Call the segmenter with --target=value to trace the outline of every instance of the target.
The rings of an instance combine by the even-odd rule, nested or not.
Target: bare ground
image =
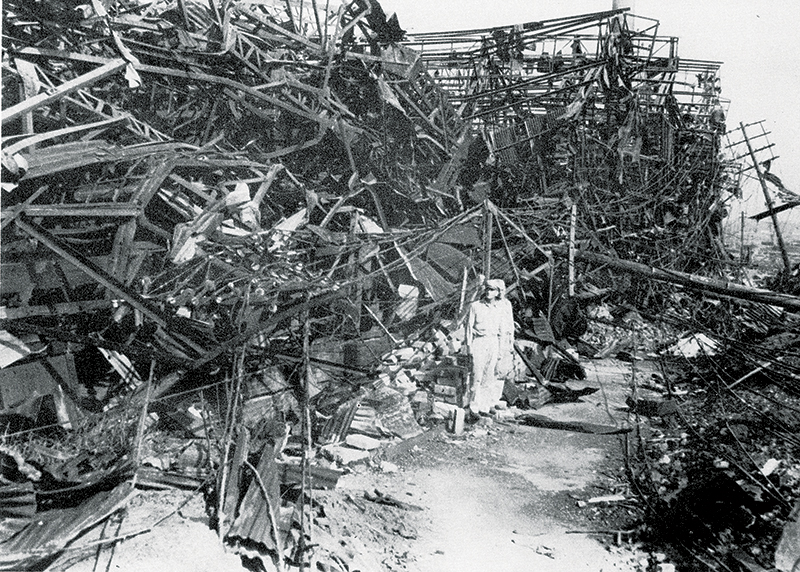
[[[579,433],[484,420],[458,437],[437,426],[419,437],[386,447],[368,465],[358,465],[340,479],[336,490],[313,493],[326,512],[320,524],[359,554],[357,561],[362,570],[425,572],[471,571],[514,572],[520,571],[645,570],[648,555],[617,532],[630,527],[637,513],[634,500],[606,509],[582,502],[592,497],[628,492],[623,476],[623,437]],[[120,524],[109,523],[104,536],[117,536],[148,528],[152,530],[118,543],[114,550],[73,552],[55,563],[52,569],[79,572],[168,570],[178,572],[242,571],[239,557],[226,553],[208,526],[201,497],[177,491],[141,491]],[[629,389],[630,364],[608,360],[587,363],[587,380],[571,384],[597,387],[601,390],[576,403],[545,406],[535,412],[556,419],[617,425],[627,422],[623,403]],[[378,504],[364,498],[376,489],[409,505],[403,508]],[[397,470],[386,471],[379,468],[395,465]]]

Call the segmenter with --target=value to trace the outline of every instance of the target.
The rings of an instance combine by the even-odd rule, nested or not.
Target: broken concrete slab
[[[348,434],[345,439],[345,443],[352,448],[359,449],[366,451],[371,451],[378,448],[383,444],[380,440],[369,437],[365,435],[353,434]]]
[[[320,453],[330,458],[342,466],[348,466],[368,460],[371,456],[370,451],[359,449],[335,445],[327,445],[320,448]]]

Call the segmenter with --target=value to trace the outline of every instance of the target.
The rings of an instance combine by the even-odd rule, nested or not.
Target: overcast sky
[[[740,124],[764,120],[775,155],[780,156],[770,169],[782,179],[787,188],[800,194],[800,36],[797,27],[800,23],[800,3],[790,0],[637,0],[630,2],[632,14],[660,20],[659,34],[679,37],[679,55],[685,58],[722,61],[721,75],[722,98],[731,100],[727,123],[729,129]],[[409,32],[459,30],[499,26],[607,10],[612,8],[612,0],[574,0],[554,2],[531,0],[379,0],[386,14],[397,13],[401,26]],[[748,212],[756,212],[764,205],[759,186],[751,182],[750,189],[756,203],[747,205]],[[787,225],[800,224],[800,213],[782,217]]]

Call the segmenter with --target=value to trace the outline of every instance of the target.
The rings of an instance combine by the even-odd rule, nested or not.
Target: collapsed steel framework
[[[580,211],[593,221],[584,228],[594,231],[616,227],[622,240],[626,232],[655,231],[664,237],[674,225],[699,227],[708,231],[698,252],[725,255],[716,238],[726,199],[737,191],[740,164],[723,159],[720,147],[728,101],[722,98],[719,76],[720,62],[679,58],[677,37],[658,36],[659,22],[617,10],[498,28],[409,35],[404,45],[419,53],[433,79],[461,120],[468,123],[470,135],[482,139],[502,169],[515,170],[515,178],[525,180],[516,198],[568,195],[581,204]],[[459,132],[441,120],[451,114],[442,104],[438,113],[442,135]],[[653,262],[669,264],[669,254],[655,250]],[[666,250],[674,252],[690,245],[671,243]],[[465,159],[468,152],[454,152],[455,159]],[[696,260],[683,267],[695,267],[702,262]],[[428,102],[427,109],[437,109],[435,102]],[[690,231],[690,241],[700,238]]]
[[[610,267],[627,261],[629,268],[664,268],[656,278],[720,273],[726,262],[719,232],[727,198],[736,192],[738,163],[722,160],[721,139],[727,102],[720,97],[719,63],[680,59],[675,38],[658,36],[658,22],[618,10],[475,31],[406,35],[375,1],[355,0],[330,11],[305,2],[118,2],[111,7],[52,0],[4,2],[2,327],[17,335],[55,341],[51,351],[69,363],[71,344],[81,354],[82,368],[64,368],[75,401],[100,414],[133,388],[144,424],[152,384],[166,402],[174,388],[191,390],[209,382],[219,389],[221,470],[235,474],[247,452],[227,456],[250,419],[311,418],[309,398],[332,399],[328,413],[342,436],[382,352],[429,329],[421,321],[454,316],[474,294],[481,273],[504,277],[514,290],[522,329],[549,315],[567,241],[613,256],[600,259],[601,272],[578,273],[586,286],[613,286],[634,301],[645,301],[654,288],[649,281],[619,281]],[[221,512],[233,516],[240,496],[235,482],[220,481]],[[359,377],[358,384],[331,375],[309,390],[311,363]],[[176,417],[188,410],[182,391],[160,410]],[[4,370],[0,392],[20,389],[12,368]],[[116,465],[98,459],[92,477],[108,476]],[[122,382],[85,364],[108,363]],[[41,460],[55,475],[64,461],[55,457]],[[265,374],[265,367],[289,371],[288,378]],[[42,389],[63,400],[56,381]],[[310,427],[301,428],[305,447],[311,446]]]

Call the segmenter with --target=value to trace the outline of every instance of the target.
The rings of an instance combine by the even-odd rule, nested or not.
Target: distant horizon
[[[745,215],[744,221],[746,241],[748,236],[759,237],[760,240],[764,240],[767,235],[774,237],[774,227],[771,217],[764,218],[759,221],[754,220]],[[792,223],[791,217],[785,216],[784,217],[778,216],[778,225],[784,240],[800,241],[800,226]],[[736,217],[730,216],[723,221],[723,231],[726,236],[734,236],[738,238],[741,233],[741,216],[737,213]],[[788,213],[781,213],[782,216]]]

